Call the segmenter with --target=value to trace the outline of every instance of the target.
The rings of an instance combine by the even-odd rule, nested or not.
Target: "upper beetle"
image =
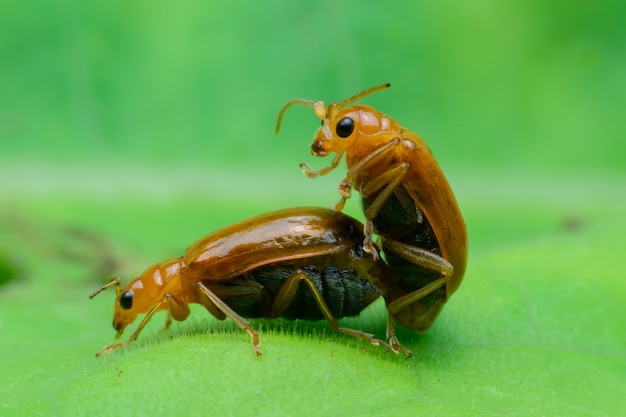
[[[353,187],[361,194],[366,219],[364,249],[378,256],[372,241],[373,231],[380,235],[384,254],[402,290],[388,304],[389,312],[401,325],[423,331],[433,323],[444,304],[460,285],[465,272],[467,256],[467,237],[465,224],[453,193],[444,175],[427,145],[417,134],[401,126],[397,121],[369,106],[351,104],[367,95],[386,88],[391,84],[383,84],[364,91],[343,101],[327,105],[323,102],[297,99],[287,103],[279,113],[276,128],[278,133],[285,110],[294,105],[311,106],[322,123],[311,146],[312,154],[318,156],[335,155],[330,165],[318,170],[312,170],[308,164],[302,163],[306,175],[312,178],[326,174],[338,166],[345,153],[348,171],[338,190],[342,198],[335,206],[338,211],[342,209]]]

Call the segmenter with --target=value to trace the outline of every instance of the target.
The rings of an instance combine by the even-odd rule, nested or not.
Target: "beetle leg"
[[[349,198],[351,197],[351,189],[352,187],[350,181],[346,181],[341,183],[340,184],[338,188],[338,193],[342,196],[344,201]]]
[[[337,211],[342,211],[348,198],[352,197],[351,196],[351,191],[352,185],[348,182],[341,182],[338,188],[338,193],[342,196],[340,200],[331,207],[333,209]]]
[[[172,323],[172,320],[183,321],[189,316],[190,310],[188,304],[182,302],[172,295],[170,294],[166,294],[167,308],[168,306],[165,325],[162,331],[165,331],[169,329]]]
[[[446,284],[450,277],[451,276],[444,276],[413,292],[389,302],[387,306],[388,313],[392,316],[402,309],[406,308],[430,294],[434,292]],[[388,326],[387,332],[390,331]]]
[[[376,217],[384,204],[389,198],[396,188],[401,184],[410,168],[408,163],[401,163],[391,167],[382,174],[375,178],[372,178],[360,191],[361,194],[365,199],[380,190],[379,194],[375,198],[365,212],[366,217],[372,219]]]
[[[342,211],[344,207],[347,200],[347,197],[342,197],[338,202],[334,204],[331,208],[337,211]]]
[[[162,327],[162,331],[167,331],[171,327],[172,321],[172,315],[169,310],[167,312],[165,324],[163,328]]]
[[[410,262],[433,271],[439,272],[441,275],[449,277],[452,275],[454,267],[445,259],[434,253],[424,249],[402,243],[392,239],[383,239],[385,249],[389,249],[394,253]]]
[[[398,340],[395,333],[394,320],[394,316],[389,313],[387,322],[386,337],[388,338],[390,347],[393,352],[397,354],[404,352],[408,358],[412,357],[412,351],[409,349],[401,345]]]
[[[314,178],[318,176],[323,176],[327,174],[333,170],[337,167],[344,153],[342,152],[336,155],[331,162],[329,166],[322,168],[318,170],[312,170],[309,164],[305,162],[300,163],[300,167],[303,168],[303,172],[306,176],[310,178]]]
[[[392,140],[384,145],[378,148],[367,156],[354,165],[347,171],[346,176],[343,180],[341,184],[346,183],[350,184],[353,177],[357,175],[360,171],[364,169],[370,165],[375,163],[384,157],[396,147],[400,143],[400,139],[401,138],[397,137]]]
[[[424,220],[424,216],[423,212],[420,207],[419,201],[420,201],[413,188],[411,187],[402,187],[401,190],[397,188],[395,190],[395,194],[403,208],[407,213],[413,210],[415,211],[416,221],[417,223],[422,224]]]
[[[183,321],[190,315],[190,310],[188,304],[180,301],[173,295],[168,293],[165,297],[167,302],[168,308],[168,315],[172,318],[178,321]],[[171,324],[171,318],[170,321]]]
[[[219,320],[224,320],[227,316],[222,310],[217,307],[214,303],[210,302],[203,302],[202,298],[201,297],[200,301],[203,306],[209,311],[209,313]]]
[[[408,164],[405,168],[402,163],[399,167],[392,168],[382,175],[374,179],[367,187],[360,190],[359,191],[363,197],[367,197],[380,188],[385,187],[383,191],[366,211],[365,235],[366,235],[363,245],[366,252],[373,255],[374,260],[378,260],[379,256],[372,242],[373,224],[373,219],[396,186],[401,183],[408,170]],[[346,176],[340,184],[338,192],[343,198],[335,205],[335,209],[342,210],[346,199],[350,197],[351,180],[355,176],[362,170],[386,156],[390,152],[400,143],[400,138],[397,137],[380,147],[349,169]]]
[[[248,321],[239,315],[214,293],[201,282],[197,282],[196,287],[200,294],[205,297],[200,296],[200,303],[208,309],[212,314],[216,306],[216,308],[223,314],[235,322],[240,328],[248,333],[251,337],[254,351],[258,357],[262,354],[258,349],[260,342],[259,335]]]
[[[319,307],[321,312],[333,330],[337,331],[368,342],[375,346],[382,345],[389,348],[386,343],[374,337],[374,335],[358,330],[341,327],[324,300],[322,295],[309,276],[302,269],[297,269],[295,273],[290,277],[286,281],[281,287],[275,298],[271,313],[273,317],[278,317],[292,302],[300,282],[304,281],[308,285],[315,300]]]
[[[397,187],[399,186],[409,170],[409,165],[405,163],[401,163],[391,168],[384,173],[377,177],[372,179],[367,185],[360,190],[362,197],[367,198],[382,188],[380,192],[365,211],[366,222],[364,228],[365,237],[364,244],[364,250],[369,253],[373,253],[375,261],[377,257],[376,251],[372,242],[372,235],[374,231],[373,220],[378,214],[384,204]]]
[[[141,332],[145,326],[150,320],[154,314],[162,309],[164,303],[168,303],[168,307],[172,303],[178,303],[178,301],[174,301],[172,296],[168,293],[161,298],[155,305],[150,308],[138,326],[128,339],[124,341],[116,343],[111,344],[105,347],[95,354],[97,357],[104,353],[109,353],[116,349],[123,347],[132,342],[136,340]]]
[[[365,237],[363,243],[363,249],[366,253],[370,253],[374,261],[378,261],[380,258],[378,251],[374,245],[372,236],[373,234],[373,222],[368,219],[364,226],[364,233]]]

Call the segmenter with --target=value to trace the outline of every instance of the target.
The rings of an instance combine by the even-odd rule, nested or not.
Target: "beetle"
[[[170,325],[172,318],[181,322],[190,315],[189,303],[201,304],[217,319],[229,318],[250,335],[255,353],[259,355],[259,335],[245,318],[275,318],[281,316],[291,319],[319,320],[326,319],[332,329],[365,340],[374,345],[389,346],[371,334],[340,326],[336,319],[358,314],[382,294],[377,284],[384,284],[383,277],[390,273],[385,263],[375,259],[363,249],[363,225],[351,217],[330,209],[311,207],[303,207],[276,211],[250,218],[207,235],[189,246],[184,255],[151,266],[122,289],[119,278],[115,278],[92,294],[91,298],[110,286],[116,287],[113,324],[119,339],[127,326],[135,320],[138,314],[146,313],[137,328],[126,341],[110,344],[96,354],[108,353],[135,340],[154,314],[165,309],[168,313],[166,327]],[[401,350],[410,356],[411,352],[398,344],[395,335],[391,335],[394,352]]]
[[[397,121],[369,106],[351,104],[370,94],[391,87],[388,83],[370,88],[343,101],[326,105],[324,101],[291,100],[280,110],[276,127],[278,134],[285,111],[294,105],[311,106],[322,123],[311,146],[311,154],[322,157],[335,153],[329,166],[314,171],[307,163],[300,163],[304,173],[311,178],[324,175],[336,168],[345,153],[348,170],[338,189],[341,198],[333,208],[341,211],[353,188],[360,193],[366,221],[364,249],[377,257],[378,253],[372,241],[372,233],[380,235],[382,249],[388,264],[402,290],[388,304],[390,327],[394,319],[404,327],[423,331],[432,325],[445,303],[458,288],[464,275],[467,258],[467,240],[466,227],[452,190],[429,148],[420,136],[400,125]]]

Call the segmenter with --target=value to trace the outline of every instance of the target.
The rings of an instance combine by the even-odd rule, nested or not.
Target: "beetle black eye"
[[[129,290],[120,295],[119,303],[120,305],[123,309],[128,310],[132,307],[133,297],[133,292]]]
[[[345,117],[340,120],[339,121],[336,126],[336,133],[339,137],[344,138],[345,138],[351,135],[354,130],[354,122],[351,118],[347,117]]]

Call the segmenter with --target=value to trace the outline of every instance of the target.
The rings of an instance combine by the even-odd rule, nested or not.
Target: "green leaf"
[[[185,198],[157,204],[138,195],[111,205],[89,198],[75,199],[22,197],[14,201],[12,220],[1,223],[6,247],[21,248],[13,252],[25,272],[0,289],[0,366],[3,378],[0,387],[0,414],[4,416],[60,415],[271,415],[276,416],[395,415],[621,415],[626,407],[626,283],[623,277],[626,230],[624,188],[596,182],[592,189],[549,181],[556,189],[577,191],[551,201],[529,192],[521,196],[491,180],[471,180],[461,185],[459,196],[468,225],[471,249],[466,278],[432,329],[422,335],[398,327],[398,338],[415,352],[411,360],[330,331],[325,323],[253,320],[260,333],[262,357],[254,356],[248,335],[229,322],[219,322],[198,306],[192,309],[192,318],[161,333],[162,318],[155,318],[135,344],[96,359],[94,353],[113,340],[111,292],[88,301],[87,295],[109,274],[123,272],[125,281],[155,261],[178,253],[196,237],[231,221],[268,209],[261,201],[244,215],[231,214],[239,203],[235,197],[209,215],[211,200],[198,199],[192,207]],[[344,320],[345,324],[384,336],[385,315],[383,302],[376,302],[359,317]],[[496,190],[498,201],[472,197],[472,190]],[[102,258],[110,259],[116,270],[103,271]],[[579,200],[589,193],[603,194],[605,199]],[[267,205],[288,206],[292,195]],[[83,229],[85,233],[68,232],[67,223]],[[525,190],[540,190],[540,183],[526,183]]]

